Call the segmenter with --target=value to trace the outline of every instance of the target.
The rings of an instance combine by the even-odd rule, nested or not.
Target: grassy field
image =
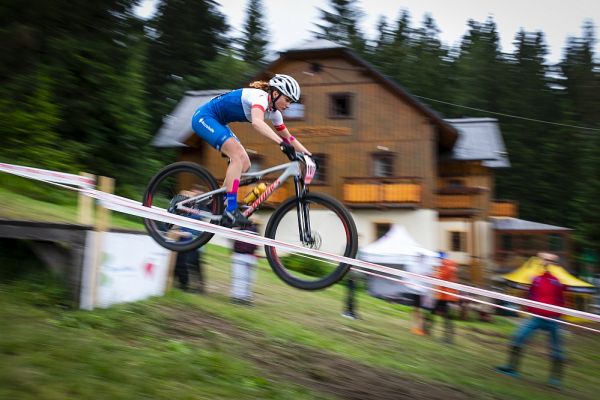
[[[497,374],[492,367],[505,362],[507,343],[517,321],[497,316],[492,323],[461,321],[457,323],[456,343],[450,346],[442,341],[441,322],[431,338],[411,335],[408,308],[372,298],[362,291],[358,294],[359,320],[349,320],[340,316],[345,292],[341,284],[321,292],[304,292],[288,287],[277,279],[263,260],[260,264],[255,288],[256,300],[254,307],[236,306],[228,301],[229,279],[229,254],[227,249],[209,245],[205,254],[206,293],[201,295],[172,290],[167,296],[91,312],[68,309],[66,295],[57,281],[37,268],[32,259],[24,269],[24,257],[11,257],[11,249],[3,248],[0,257],[0,399],[27,399],[355,399],[593,399],[600,384],[600,337],[580,330],[570,330],[564,335],[568,360],[564,387],[561,392],[546,385],[548,360],[545,335],[539,335],[527,349],[522,365],[524,377],[516,379]],[[69,221],[75,221],[75,198],[60,201],[58,205],[44,202],[49,194],[43,192],[38,200],[29,195],[19,195],[0,185],[0,217]],[[115,219],[116,223],[140,228],[139,220]]]
[[[545,338],[539,336],[528,349],[523,364],[524,378],[514,379],[494,373],[493,366],[504,362],[508,336],[514,327],[514,321],[497,317],[493,323],[458,322],[456,343],[450,346],[441,341],[441,330],[437,330],[431,338],[410,335],[407,308],[371,298],[363,292],[358,297],[360,320],[353,321],[340,317],[345,288],[338,286],[322,292],[302,292],[286,286],[275,277],[263,261],[259,268],[255,307],[235,306],[228,301],[229,266],[227,249],[209,245],[205,259],[207,293],[202,295],[172,291],[168,296],[92,312],[70,310],[63,307],[63,291],[44,274],[35,274],[0,286],[0,398],[38,399],[91,398],[123,399],[140,398],[201,399],[224,398],[238,399],[397,398],[446,398],[532,399],[563,398],[593,399],[600,380],[600,337],[578,331],[567,332],[566,343],[569,358],[565,386],[561,392],[545,385],[548,364]]]

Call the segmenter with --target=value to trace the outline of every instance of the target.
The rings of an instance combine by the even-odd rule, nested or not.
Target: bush
[[[282,257],[282,264],[288,269],[310,276],[318,277],[327,274],[333,267],[332,263],[328,261],[324,261],[311,257],[311,258],[296,254],[292,254]]]

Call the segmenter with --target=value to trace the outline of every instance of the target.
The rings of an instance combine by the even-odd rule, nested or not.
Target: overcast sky
[[[356,3],[365,14],[360,27],[369,39],[375,39],[377,22],[382,15],[386,16],[389,23],[395,23],[402,9],[407,9],[410,13],[413,27],[419,27],[425,13],[430,13],[441,31],[440,38],[448,46],[456,46],[466,31],[468,18],[483,22],[488,16],[492,16],[498,27],[503,52],[512,52],[514,48],[512,43],[516,33],[522,28],[528,31],[540,30],[544,32],[549,52],[547,60],[552,63],[559,62],[568,36],[582,37],[581,26],[585,20],[591,20],[596,27],[596,37],[600,37],[598,26],[600,22],[600,0],[361,0]],[[320,15],[318,8],[328,9],[329,0],[262,0],[270,34],[271,50],[278,51],[284,50],[310,38]],[[234,35],[238,36],[243,25],[248,0],[216,0],[221,5],[220,10],[226,15]],[[154,0],[145,0],[146,4],[139,11],[139,15],[146,16],[152,12]],[[600,39],[595,46],[596,59],[600,59]]]

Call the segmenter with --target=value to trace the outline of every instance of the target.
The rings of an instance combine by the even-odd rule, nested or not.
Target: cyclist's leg
[[[220,151],[230,158],[230,163],[226,171],[225,184],[227,191],[228,206],[226,210],[231,211],[237,208],[237,189],[241,173],[247,170],[250,165],[250,160],[245,150],[235,135],[228,126],[222,124],[210,114],[205,114],[198,112],[192,119],[192,127],[196,134],[206,141],[217,150]]]
[[[248,171],[250,165],[250,160],[244,148],[235,136],[226,140],[220,150],[231,159],[226,172],[225,185],[227,189],[227,203],[226,208],[223,214],[222,225],[230,227],[242,227],[251,223],[242,213],[238,207],[237,197],[240,177],[242,172]]]
[[[246,172],[250,167],[250,160],[248,155],[236,136],[232,136],[225,141],[221,147],[221,152],[225,154],[230,160],[230,162],[226,172],[224,183],[227,189],[227,192],[237,191],[234,185],[235,180],[239,182],[242,172]]]
[[[224,142],[231,137],[235,137],[234,133],[227,126],[222,124],[210,114],[196,113],[192,119],[192,127],[195,133],[201,138],[210,144],[214,148],[219,151]]]

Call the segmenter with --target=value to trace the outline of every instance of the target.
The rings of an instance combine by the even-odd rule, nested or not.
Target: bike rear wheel
[[[200,213],[185,211],[176,208],[176,204],[186,199],[220,188],[215,179],[207,170],[196,164],[189,162],[178,162],[169,165],[157,173],[151,180],[144,194],[143,205],[147,207],[156,207],[164,209],[172,213],[207,222],[211,220],[210,215],[220,215],[223,211],[224,203],[223,194],[215,195],[205,200],[193,202],[185,206]],[[173,251],[189,251],[201,247],[212,238],[214,234],[198,230],[194,230],[173,224],[148,219],[144,219],[144,224],[149,234],[159,245]]]
[[[287,200],[278,207],[270,218],[265,231],[265,237],[304,247],[316,249],[332,254],[354,258],[358,249],[357,230],[353,219],[347,209],[335,199],[320,193],[308,193],[301,199],[291,198]],[[278,277],[288,284],[298,289],[311,290],[319,290],[332,285],[342,279],[351,266],[344,263],[337,263],[313,256],[309,256],[293,251],[278,249],[271,246],[265,246],[266,256],[272,269]],[[304,221],[304,225],[310,233],[308,240],[300,238],[299,219],[299,214]]]

